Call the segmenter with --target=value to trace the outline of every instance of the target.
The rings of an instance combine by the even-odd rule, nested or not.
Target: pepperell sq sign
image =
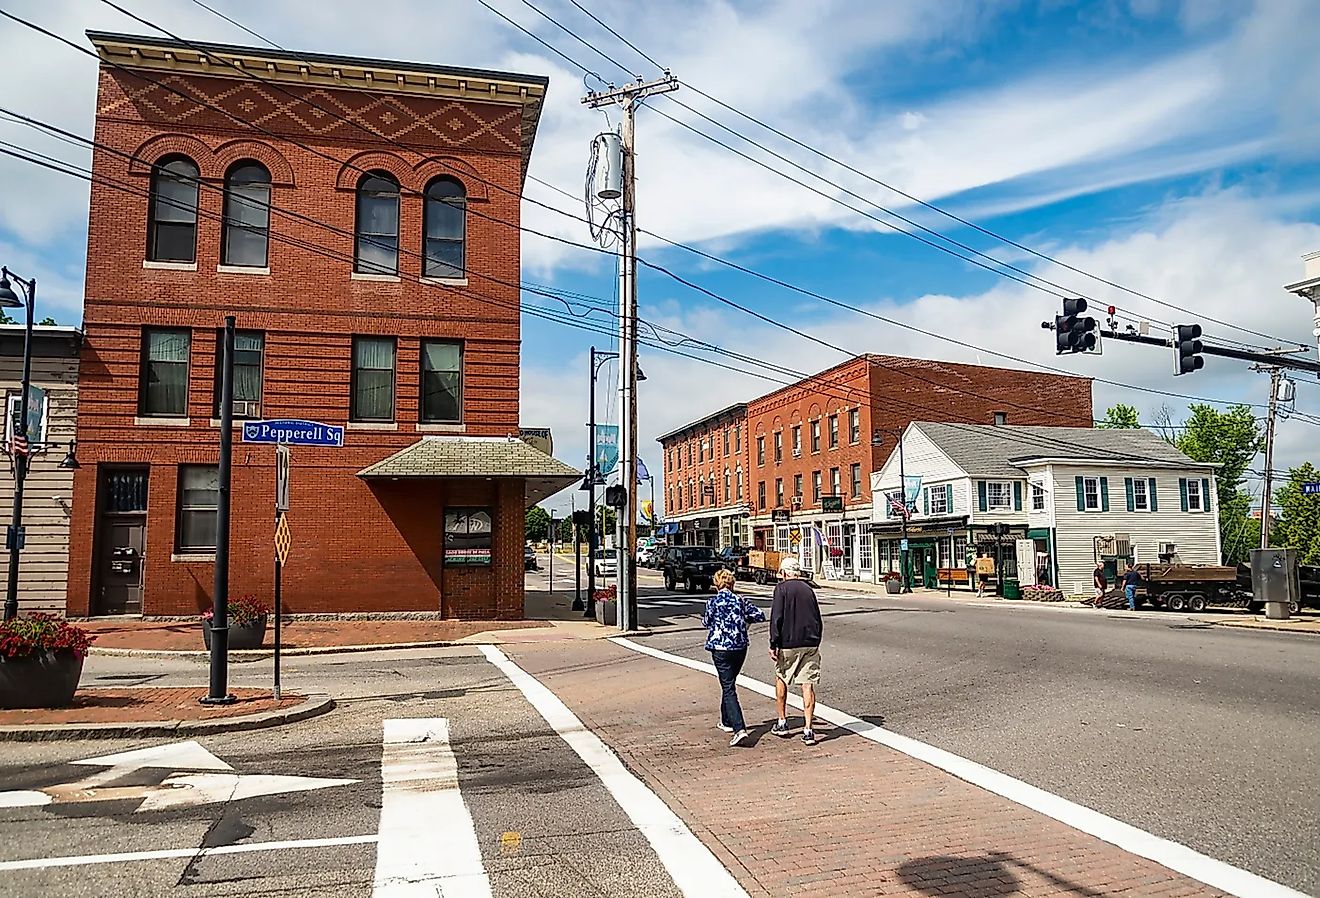
[[[311,421],[292,419],[278,419],[244,422],[242,437],[243,442],[309,446],[342,447],[344,440],[344,427]]]

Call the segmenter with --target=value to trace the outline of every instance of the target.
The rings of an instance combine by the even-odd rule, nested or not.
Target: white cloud
[[[1270,203],[1230,189],[1162,204],[1121,233],[1089,244],[1053,246],[1053,255],[1089,270],[1102,271],[1118,283],[1133,283],[1205,316],[1251,321],[1255,328],[1312,346],[1310,305],[1280,288],[1301,275],[1300,254],[1320,248],[1320,225],[1282,218]],[[976,345],[997,349],[1021,360],[1019,364],[856,316],[813,306],[807,330],[823,339],[857,352],[889,353],[1009,367],[1039,363],[1114,382],[1208,398],[1265,403],[1268,381],[1241,362],[1209,356],[1202,372],[1174,379],[1170,350],[1107,342],[1102,356],[1054,357],[1052,337],[1039,324],[1057,313],[1050,298],[1012,283],[966,297],[929,295],[905,304],[878,297],[867,309]],[[737,401],[744,401],[775,389],[775,385],[645,348],[642,362],[650,380],[642,385],[641,450],[659,476],[657,435]],[[642,317],[753,356],[812,373],[841,361],[839,354],[722,308],[690,305],[676,293],[647,297]],[[580,467],[586,452],[586,360],[583,356],[551,369],[526,363],[523,381],[524,420],[528,425],[554,427],[558,455]],[[1096,382],[1093,397],[1097,417],[1117,401],[1137,406],[1146,422],[1166,403],[1180,421],[1189,401]],[[1314,457],[1320,429],[1295,417],[1280,424],[1276,466],[1283,468]],[[1112,299],[1127,310],[1168,321],[1193,320],[1187,316],[1094,284],[1093,295]],[[1313,375],[1298,375],[1297,411],[1320,416],[1320,384]],[[895,400],[922,405],[919,390]],[[1206,324],[1208,335],[1243,336]]]

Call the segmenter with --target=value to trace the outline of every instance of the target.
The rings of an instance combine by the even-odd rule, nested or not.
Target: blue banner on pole
[[[637,462],[637,480],[639,484],[650,480],[650,474],[641,457],[639,455]]]
[[[609,475],[617,465],[619,456],[619,428],[615,425],[596,425],[596,443],[594,456],[597,472],[603,477]]]

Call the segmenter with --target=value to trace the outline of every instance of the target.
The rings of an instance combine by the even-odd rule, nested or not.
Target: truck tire
[[[765,570],[758,570],[755,574],[755,582],[759,585],[767,585],[767,576]]]
[[[675,591],[677,586],[675,578],[672,572],[666,571],[664,574],[664,581],[666,590],[671,591]]]
[[[697,584],[695,580],[690,577],[688,577],[685,582],[685,588],[688,593],[695,593]]]
[[[1252,600],[1247,602],[1246,608],[1249,613],[1256,614],[1264,610],[1264,602],[1261,602]]]
[[[1166,604],[1169,609],[1176,612],[1182,612],[1187,610],[1188,604],[1187,597],[1179,593],[1167,595]]]
[[[1200,613],[1205,611],[1207,606],[1206,598],[1202,595],[1194,594],[1188,598],[1188,606],[1190,611],[1194,613]]]
[[[1298,601],[1289,602],[1289,611],[1290,615],[1298,615],[1301,611],[1301,603]]]

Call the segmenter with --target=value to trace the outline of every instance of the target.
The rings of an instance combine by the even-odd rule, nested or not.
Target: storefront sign
[[[777,509],[772,510],[771,517],[773,523],[786,523],[790,521],[790,511],[786,509]]]
[[[486,508],[451,508],[446,511],[444,521],[444,544],[443,559],[446,566],[489,566],[491,562],[492,538],[492,515],[490,509]]]
[[[841,513],[843,510],[843,498],[840,496],[821,496],[822,513],[832,513],[830,512]]]

